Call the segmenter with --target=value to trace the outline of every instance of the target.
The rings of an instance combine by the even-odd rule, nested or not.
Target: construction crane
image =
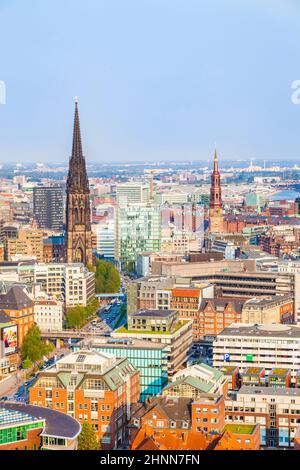
[[[162,172],[166,170],[160,169],[145,169],[144,172],[145,174],[149,174],[150,176],[150,201],[153,202],[154,200],[154,175]]]

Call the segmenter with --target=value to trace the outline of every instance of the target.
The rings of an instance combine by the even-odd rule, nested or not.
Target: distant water
[[[284,199],[290,200],[294,200],[298,197],[300,197],[300,192],[299,192],[292,190],[284,190],[272,195],[270,198],[270,200],[286,200]]]

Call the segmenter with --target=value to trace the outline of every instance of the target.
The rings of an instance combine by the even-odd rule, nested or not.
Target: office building
[[[295,384],[297,372],[300,368],[300,358],[299,354],[300,344],[300,328],[296,326],[279,324],[262,325],[252,324],[238,324],[238,323],[226,328],[218,334],[213,343],[213,366],[219,368],[228,365],[238,366],[240,370],[250,367],[264,368],[268,375],[273,367],[287,369],[291,369],[291,381]]]
[[[96,240],[97,246],[96,251],[98,256],[105,259],[113,261],[115,257],[115,237],[116,239],[115,230],[115,220],[110,220],[106,222],[100,222],[96,224],[94,228],[96,235]]]
[[[118,205],[127,205],[143,203],[150,203],[150,186],[149,182],[141,181],[131,181],[133,182],[120,183],[116,185],[116,193],[117,201]]]
[[[188,320],[180,320],[176,311],[164,310],[142,310],[128,316],[128,324],[111,333],[112,337],[120,339],[137,339],[149,341],[154,343],[163,344],[168,354],[168,375],[171,376],[185,364],[187,360],[189,350],[192,343],[192,321]]]
[[[33,190],[33,208],[34,218],[37,223],[38,227],[42,229],[48,229],[56,231],[61,231],[63,228],[63,192],[61,187],[57,186],[51,186],[49,187],[35,187]]]
[[[144,252],[156,252],[160,250],[161,233],[160,228],[160,213],[159,206],[147,204],[135,204],[133,205],[121,206],[117,209],[116,228],[116,259],[121,267],[130,269],[134,269],[136,265],[137,255]]]

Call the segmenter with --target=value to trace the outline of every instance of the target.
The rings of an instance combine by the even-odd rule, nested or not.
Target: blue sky
[[[38,0],[0,0],[0,79],[6,83],[6,105],[0,105],[0,163],[15,161],[66,162],[70,154],[74,96],[78,95],[85,154],[88,160],[96,162],[158,160],[206,160],[212,157],[214,142],[218,144],[220,159],[300,160],[300,107],[291,102],[291,83],[300,78],[300,2],[296,0]]]

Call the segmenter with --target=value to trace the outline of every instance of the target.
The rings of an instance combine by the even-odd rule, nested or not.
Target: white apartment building
[[[281,274],[293,275],[294,281],[294,290],[295,294],[294,295],[295,317],[296,321],[300,326],[300,294],[299,296],[300,290],[300,261],[278,261],[278,272]]]
[[[42,264],[43,263],[35,265],[34,282],[42,284],[43,287],[46,293],[51,296],[64,301],[67,307],[72,307],[78,305],[86,306],[93,298],[95,294],[95,290],[94,273],[87,271],[89,270],[80,263],[76,263],[68,264],[64,263]]]
[[[37,299],[34,303],[34,318],[35,322],[38,326],[42,332],[62,331],[63,327],[64,309],[64,302],[57,300]]]
[[[233,398],[226,398],[225,403],[225,418],[227,423],[242,424],[260,424],[260,429],[261,445],[269,447],[292,447],[294,438],[300,422],[300,389],[287,388],[257,387],[243,386]]]
[[[144,203],[148,203],[150,198],[150,186],[149,182],[139,181],[122,183],[116,185],[116,191],[117,201],[119,205],[128,204]]]
[[[213,343],[213,367],[220,368],[229,365],[237,366],[242,370],[249,366],[254,367],[264,367],[267,375],[273,367],[282,368],[291,370],[291,379],[294,384],[297,373],[300,368],[300,328],[296,326],[276,324],[263,325],[234,323],[229,327],[224,329],[216,338]]]

